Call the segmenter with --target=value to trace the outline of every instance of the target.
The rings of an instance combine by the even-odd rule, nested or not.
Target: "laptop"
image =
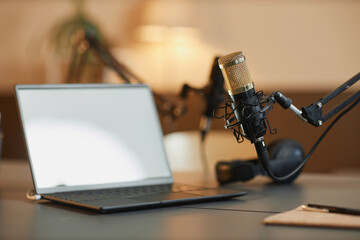
[[[40,198],[103,212],[140,209],[224,199],[242,196],[247,193],[221,188],[208,188],[175,184],[168,162],[163,142],[163,135],[152,92],[148,86],[143,84],[48,84],[44,85],[19,85],[15,86],[17,100],[35,191]]]

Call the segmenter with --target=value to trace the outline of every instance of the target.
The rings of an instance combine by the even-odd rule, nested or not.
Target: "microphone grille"
[[[219,58],[218,62],[223,74],[226,83],[230,94],[233,95],[243,92],[247,91],[253,87],[253,82],[246,63],[245,58],[242,52],[235,52]]]

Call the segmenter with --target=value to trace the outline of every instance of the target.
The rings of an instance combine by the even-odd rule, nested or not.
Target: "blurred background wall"
[[[114,55],[147,82],[156,91],[171,95],[177,94],[183,84],[187,82],[196,87],[203,87],[208,81],[210,68],[215,55],[223,55],[240,50],[244,52],[257,90],[261,89],[269,93],[276,89],[286,92],[295,99],[298,106],[306,106],[323,96],[357,73],[360,68],[360,14],[360,0],[306,0],[302,1],[290,0],[225,0],[221,1],[209,0],[87,0],[82,2],[83,10],[88,18],[98,26]],[[64,21],[75,14],[76,2],[68,0],[1,0],[0,5],[0,109],[4,114],[4,129],[5,135],[3,156],[9,158],[25,158],[13,94],[14,84],[35,83],[62,83],[66,74],[66,57],[60,60],[49,43],[56,25]],[[310,171],[331,171],[339,165],[339,158],[350,159],[347,168],[360,167],[356,149],[360,144],[359,138],[360,128],[356,126],[360,120],[358,107],[347,120],[325,141],[323,150],[319,150],[318,157],[333,164],[333,168],[325,169],[322,163],[308,167]],[[297,137],[308,149],[322,131],[309,126],[298,127],[305,124],[280,111],[272,113],[274,125],[280,129],[278,137]],[[188,101],[189,113],[171,126],[164,126],[165,133],[197,129],[202,103],[200,97],[193,96]],[[119,81],[113,72],[105,68],[101,72],[101,80],[105,82],[115,82]],[[214,122],[214,129],[222,129],[222,120]],[[344,143],[339,147],[339,141]]]

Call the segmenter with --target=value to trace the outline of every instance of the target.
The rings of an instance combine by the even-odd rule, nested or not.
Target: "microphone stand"
[[[259,159],[267,173],[277,182],[281,182],[285,181],[302,169],[305,164],[321,141],[338,120],[360,102],[360,90],[356,91],[355,93],[323,115],[322,108],[323,110],[324,105],[344,91],[349,88],[355,83],[360,80],[360,73],[358,73],[326,96],[306,107],[302,107],[300,110],[293,105],[291,99],[287,97],[279,91],[272,93],[268,99],[268,101],[277,102],[285,109],[289,109],[301,119],[317,127],[321,126],[325,122],[341,111],[343,112],[340,114],[323,133],[302,162],[302,163],[291,172],[285,176],[275,176],[271,170],[269,163],[269,155],[262,136],[255,140],[255,146]],[[352,103],[346,110],[345,108]]]
[[[326,121],[342,110],[351,103],[360,97],[360,90],[356,92],[348,98],[329,111],[324,115],[322,113],[322,109],[324,105],[344,91],[350,87],[360,79],[360,73],[359,73],[353,77],[332,92],[323,98],[307,107],[302,108],[302,116],[310,123],[315,126],[320,126]]]
[[[307,161],[325,136],[335,124],[336,122],[353,108],[360,102],[360,90],[359,90],[342,102],[330,110],[324,115],[322,111],[324,106],[331,100],[360,80],[360,73],[358,73],[326,96],[306,107],[302,107],[300,110],[292,104],[292,100],[280,92],[276,91],[268,96],[266,96],[261,90],[257,94],[258,100],[260,101],[262,107],[259,112],[264,113],[264,117],[259,125],[263,122],[269,126],[271,135],[272,134],[276,133],[276,129],[272,130],[269,124],[267,117],[269,111],[273,108],[273,104],[277,102],[281,106],[285,109],[289,109],[302,120],[317,127],[321,126],[325,122],[341,111],[342,111],[327,128],[316,142],[307,155],[297,167],[285,176],[276,176],[273,172],[270,165],[268,150],[265,144],[263,136],[253,139],[246,135],[243,130],[242,127],[243,122],[238,122],[232,123],[235,119],[234,114],[234,109],[229,103],[225,102],[225,113],[224,117],[226,122],[225,127],[226,129],[230,128],[233,129],[233,133],[239,143],[245,138],[254,143],[258,157],[264,169],[275,182],[286,182],[301,170]],[[252,132],[257,133],[258,129],[251,129]],[[227,108],[231,109],[229,114]],[[249,119],[253,117],[249,115]],[[257,134],[253,134],[255,137]]]
[[[95,36],[91,31],[80,30],[79,37],[73,48],[71,61],[69,71],[67,77],[67,82],[75,82],[79,80],[83,70],[84,60],[86,55],[90,49],[94,51],[103,64],[114,70],[125,83],[132,84],[138,84],[145,83],[143,80],[123,64],[118,61],[109,51],[105,46],[98,41]],[[172,121],[176,118],[181,116],[184,114],[185,110],[184,102],[178,103],[174,103],[168,99],[168,98],[153,91],[153,94],[158,103],[157,105],[160,112],[166,116],[166,120]]]
[[[325,105],[331,100],[350,87],[360,79],[360,73],[358,73],[326,96],[306,107],[302,107],[301,111],[292,104],[292,100],[287,97],[279,91],[274,92],[269,96],[270,101],[277,102],[285,109],[289,109],[298,116],[302,120],[311,124],[314,126],[318,127],[331,118],[350,104],[360,97],[360,90],[356,92],[345,100],[323,115],[322,110]]]
[[[205,145],[204,140],[205,142],[205,136],[210,127],[211,120],[209,117],[203,118],[202,114],[200,121],[200,127],[199,125],[200,131],[200,154],[201,162],[203,167],[204,173],[205,176],[209,176],[209,164],[208,160],[206,156]],[[200,95],[204,98],[205,92],[204,88],[205,89],[207,87],[201,88],[197,88],[193,87],[188,84],[185,83],[182,88],[180,93],[180,97],[185,100],[188,97],[189,93],[195,93]]]
[[[209,177],[209,166],[210,164],[206,157],[205,144],[205,138],[211,127],[213,113],[216,109],[219,104],[224,101],[225,97],[224,96],[225,91],[224,88],[224,79],[220,69],[218,65],[218,61],[219,57],[215,57],[212,65],[208,84],[201,88],[196,88],[186,84],[183,85],[182,89],[180,94],[181,98],[186,99],[189,93],[194,93],[199,95],[202,97],[206,104],[200,118],[199,131],[200,129],[200,154],[205,175]]]

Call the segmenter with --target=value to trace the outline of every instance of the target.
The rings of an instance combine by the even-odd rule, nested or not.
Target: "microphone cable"
[[[349,107],[342,111],[331,123],[320,136],[304,159],[301,164],[290,173],[284,176],[279,177],[274,175],[269,164],[269,157],[267,149],[263,141],[256,142],[255,145],[257,153],[258,153],[259,159],[266,171],[272,179],[277,182],[283,182],[287,180],[287,179],[295,174],[303,168],[303,167],[309,159],[323,139],[332,128],[340,119],[357,105],[360,101],[360,96],[356,101],[352,103]]]

